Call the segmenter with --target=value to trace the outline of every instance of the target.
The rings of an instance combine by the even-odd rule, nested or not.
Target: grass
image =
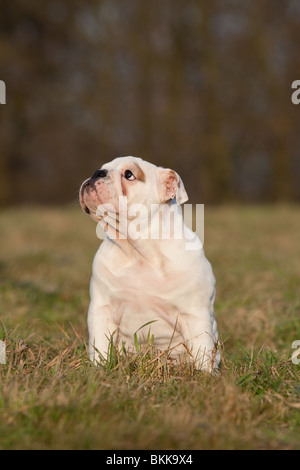
[[[217,281],[216,316],[222,339],[222,361],[219,373],[215,377],[196,370],[188,363],[175,367],[169,362],[166,354],[157,354],[150,340],[147,349],[136,348],[135,352],[128,354],[111,348],[110,360],[101,367],[92,367],[88,359],[86,316],[89,300],[89,282],[92,260],[98,244],[93,223],[76,208],[27,208],[4,210],[0,213],[1,252],[0,259],[0,339],[6,341],[7,363],[0,366],[0,449],[276,449],[300,449],[300,366],[291,361],[293,341],[300,340],[299,299],[300,263],[300,208],[292,206],[240,207],[205,208],[205,252],[213,266]]]

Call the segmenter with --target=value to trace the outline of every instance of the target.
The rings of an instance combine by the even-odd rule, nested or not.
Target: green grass
[[[159,354],[153,349],[151,337],[146,350],[136,345],[136,351],[130,354],[111,348],[109,361],[101,367],[93,367],[88,360],[86,316],[89,303],[89,282],[92,260],[98,245],[94,224],[78,209],[34,208],[12,209],[0,212],[0,339],[6,342],[7,363],[0,366],[0,449],[274,449],[300,449],[300,366],[291,361],[293,341],[300,340],[300,208],[291,206],[242,207],[238,206],[214,208],[205,206],[205,252],[213,266],[217,281],[216,316],[222,340],[222,361],[219,373],[214,376],[198,371],[189,363],[174,366],[165,354]]]

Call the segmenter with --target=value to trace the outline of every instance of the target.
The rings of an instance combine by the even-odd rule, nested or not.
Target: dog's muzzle
[[[80,202],[81,206],[86,213],[90,215],[90,211],[89,209],[86,205],[84,201],[84,193],[85,189],[89,186],[93,186],[95,183],[99,178],[103,178],[107,176],[108,171],[104,169],[98,169],[100,170],[96,170],[94,174],[89,178],[82,183],[80,191]]]

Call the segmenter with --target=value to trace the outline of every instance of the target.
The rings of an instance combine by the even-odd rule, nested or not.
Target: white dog
[[[188,199],[182,180],[175,171],[158,167],[139,158],[129,156],[117,158],[105,165],[80,186],[80,203],[84,211],[101,224],[107,235],[96,254],[93,263],[93,271],[90,288],[91,301],[88,313],[89,345],[90,360],[99,362],[100,355],[106,357],[111,336],[117,344],[125,343],[127,348],[134,348],[134,337],[136,332],[141,343],[146,342],[150,332],[157,350],[170,350],[170,356],[178,360],[184,357],[193,357],[197,368],[212,371],[217,368],[220,360],[217,326],[214,316],[215,281],[210,263],[205,257],[201,243],[197,236],[184,225],[180,205]],[[192,236],[197,243],[196,249],[185,249]],[[164,235],[167,226],[168,238]]]

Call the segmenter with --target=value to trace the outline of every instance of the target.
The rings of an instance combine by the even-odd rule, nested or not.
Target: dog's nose
[[[95,172],[91,178],[92,179],[103,178],[107,176],[107,170],[103,169],[100,169]]]

